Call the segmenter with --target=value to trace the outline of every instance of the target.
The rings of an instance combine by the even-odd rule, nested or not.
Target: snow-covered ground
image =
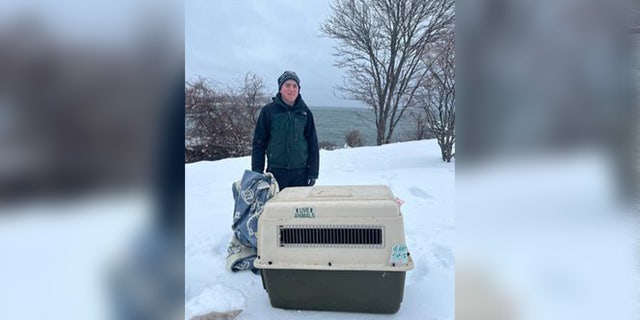
[[[318,185],[388,185],[396,196],[405,201],[402,206],[407,244],[416,267],[407,273],[403,303],[398,313],[391,315],[285,310],[271,307],[267,293],[263,288],[260,277],[249,272],[231,273],[225,269],[226,250],[230,236],[233,210],[232,183],[241,178],[244,170],[250,168],[250,157],[227,159],[210,162],[201,162],[185,165],[185,204],[186,208],[185,265],[185,315],[187,319],[204,312],[215,311],[222,312],[243,309],[236,319],[374,319],[378,318],[405,319],[437,319],[442,320],[454,318],[454,178],[455,164],[441,162],[439,149],[435,140],[425,140],[386,145],[378,147],[366,147],[320,152],[321,164]]]
[[[404,300],[398,313],[390,316],[350,313],[281,310],[271,307],[259,277],[249,272],[231,273],[225,270],[226,248],[230,237],[233,205],[231,185],[250,165],[249,157],[186,165],[185,197],[186,203],[185,298],[187,318],[206,311],[226,311],[243,309],[236,319],[390,319],[469,320],[635,319],[640,313],[638,235],[638,217],[621,205],[613,161],[598,150],[546,154],[533,154],[482,163],[459,163],[456,171],[454,163],[442,163],[436,141],[428,140],[322,152],[319,185],[387,184],[402,201],[407,243],[416,267],[407,273]],[[492,313],[483,318],[480,313]]]

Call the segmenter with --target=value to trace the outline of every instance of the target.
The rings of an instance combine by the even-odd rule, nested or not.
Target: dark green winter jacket
[[[273,99],[273,101],[262,108],[254,131],[252,157],[252,171],[263,172],[265,168],[265,153],[267,158],[267,168],[276,168],[293,169],[308,168],[308,178],[317,179],[319,168],[319,152],[316,129],[313,115],[302,99],[300,94],[292,107],[283,103],[279,92]]]

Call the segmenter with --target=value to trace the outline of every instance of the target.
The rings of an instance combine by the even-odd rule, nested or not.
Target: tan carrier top
[[[357,186],[346,186],[291,187],[282,191],[266,203],[258,224],[258,257],[255,261],[256,268],[271,269],[344,270],[405,271],[413,269],[413,263],[405,243],[402,214],[393,194],[387,186],[377,185]]]

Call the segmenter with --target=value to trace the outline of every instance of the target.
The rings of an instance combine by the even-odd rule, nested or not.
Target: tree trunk
[[[380,124],[376,124],[377,129],[376,144],[379,146],[385,144],[385,131],[384,124],[378,123]]]

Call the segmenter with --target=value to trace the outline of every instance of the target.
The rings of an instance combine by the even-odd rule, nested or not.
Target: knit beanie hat
[[[297,84],[299,88],[300,86],[300,81],[296,73],[292,71],[285,71],[278,79],[278,91],[280,90],[284,82],[290,79],[293,79]]]

